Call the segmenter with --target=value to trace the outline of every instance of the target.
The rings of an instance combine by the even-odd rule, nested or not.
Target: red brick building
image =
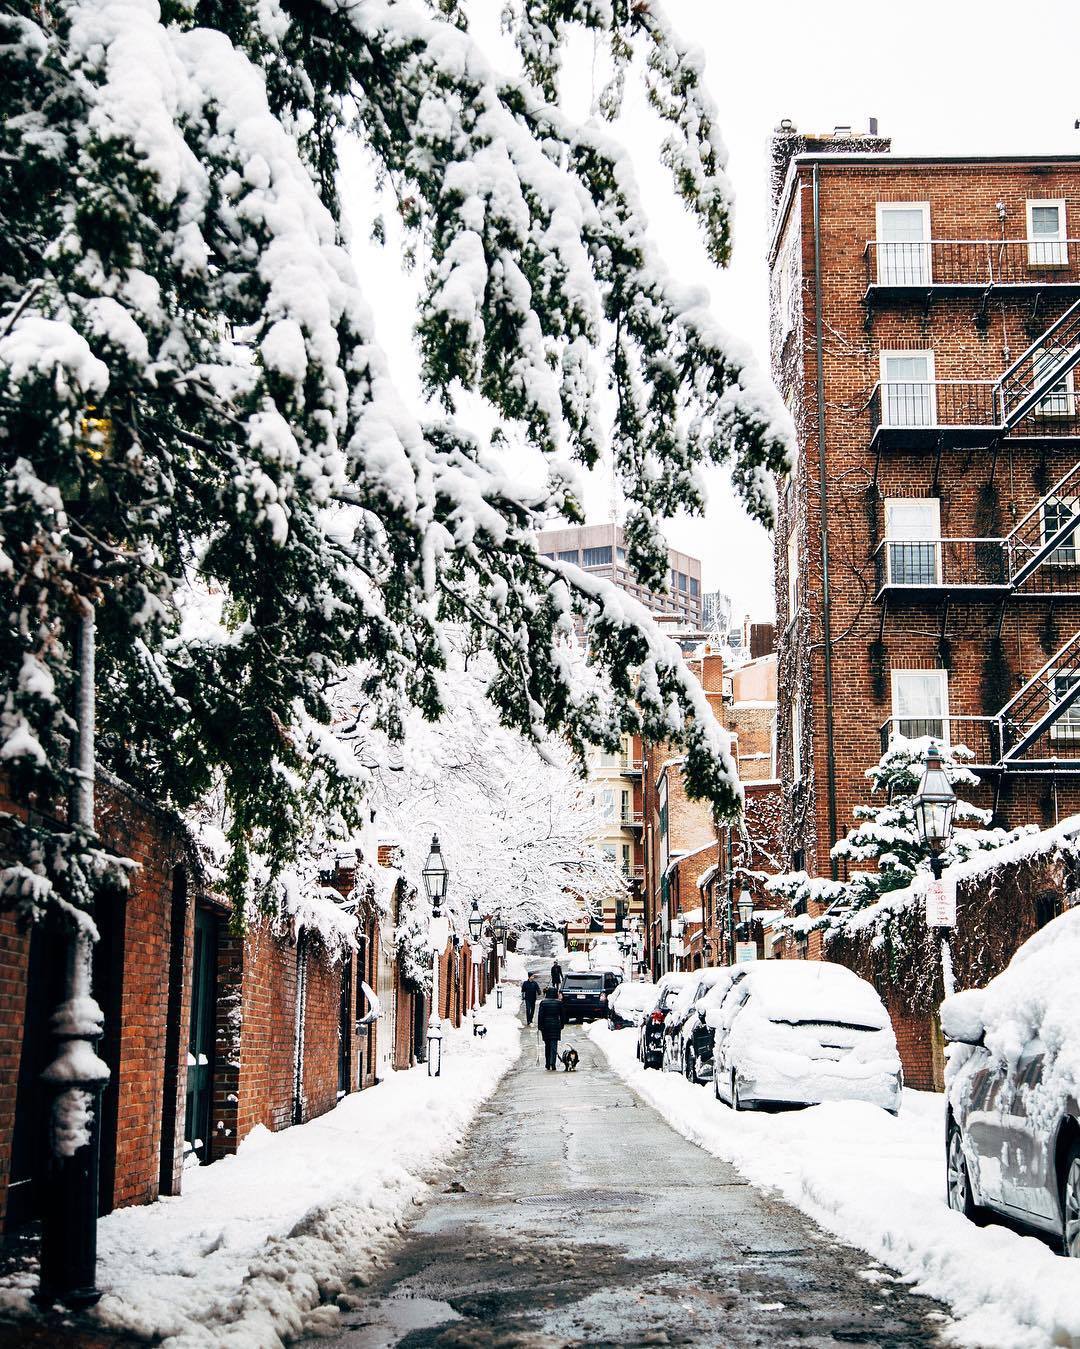
[[[235,932],[227,908],[204,887],[197,849],[180,822],[114,779],[97,784],[97,828],[108,848],[139,863],[128,894],[99,905],[95,917],[101,936],[94,953],[94,993],[104,1012],[105,1034],[99,1051],[111,1070],[101,1113],[101,1212],[180,1192],[185,1165],[210,1163],[233,1151],[256,1124],[276,1131],[323,1114],[347,1093],[372,1086],[390,1070],[409,1067],[423,1055],[429,1007],[423,991],[408,984],[373,903],[355,894],[355,865],[351,860],[323,879],[341,894],[344,912],[356,915],[351,949],[330,949],[316,930],[262,921]],[[0,1231],[13,1231],[37,1215],[48,1102],[38,1078],[55,1049],[47,1024],[61,992],[62,946],[44,923],[28,931],[8,912],[0,913]],[[469,946],[450,943],[441,960],[441,1015],[458,1025],[468,1012],[474,992]],[[477,990],[482,1001],[497,975],[493,960],[481,967]],[[378,996],[382,1015],[370,1022],[367,988]]]
[[[642,760],[643,858],[646,958],[654,978],[672,969],[692,969],[734,960],[736,935],[734,907],[740,892],[748,889],[758,907],[776,906],[764,891],[765,878],[779,870],[780,789],[775,777],[776,658],[769,653],[727,672],[723,657],[705,643],[686,655],[688,666],[700,681],[714,716],[732,734],[732,747],[746,794],[744,818],[737,827],[718,826],[707,804],[686,797],[680,757],[668,745],[644,745]],[[760,920],[755,930],[765,955]]]
[[[771,257],[773,366],[798,430],[798,462],[780,489],[776,560],[780,700],[777,749],[785,796],[784,864],[828,876],[831,844],[851,827],[853,807],[867,799],[866,771],[893,735],[930,736],[970,748],[981,785],[975,798],[1003,824],[1050,824],[1080,807],[1080,425],[1072,372],[1080,358],[1080,243],[1068,236],[1080,222],[1080,158],[901,158],[879,137],[806,138],[786,127],[776,136],[776,214]]]

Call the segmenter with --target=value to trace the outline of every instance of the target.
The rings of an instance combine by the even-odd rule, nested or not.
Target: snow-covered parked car
[[[1009,966],[983,989],[966,990],[946,999],[941,1008],[941,1026],[948,1041],[946,1135],[947,1200],[951,1207],[976,1220],[993,1211],[1060,1238],[1064,1254],[1080,1259],[1080,908],[1072,909],[1053,920],[1019,949]]]
[[[656,999],[641,1023],[637,1047],[637,1056],[645,1068],[660,1068],[663,1062],[664,1044],[664,1026],[674,1001],[680,990],[693,977],[686,973],[672,973],[662,977],[656,987]]]
[[[637,982],[622,982],[608,998],[608,1020],[612,1029],[620,1029],[639,1026],[647,1013],[654,1006],[657,996],[656,984]]]
[[[698,1072],[695,1050],[695,1035],[703,1026],[703,1020],[699,1012],[702,1002],[716,989],[727,990],[737,967],[724,966],[720,967],[707,967],[694,972],[691,978],[675,999],[665,1025],[665,1042],[664,1067],[666,1071],[680,1071],[690,1081],[698,1082],[702,1080]]]
[[[902,1072],[893,1029],[886,1009],[872,985],[842,965],[815,961],[764,961],[750,964],[744,977],[734,982],[720,1006],[706,1014],[715,1031],[714,1094],[737,1110],[751,1106],[775,1104],[810,1105],[839,1100],[862,1100],[897,1114],[901,1100]]]

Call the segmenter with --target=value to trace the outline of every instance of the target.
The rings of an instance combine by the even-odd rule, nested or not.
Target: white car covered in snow
[[[966,990],[946,999],[941,1008],[941,1026],[948,1040],[946,1143],[947,1197],[950,1207],[976,1220],[991,1210],[1061,1238],[1064,1254],[1080,1259],[1080,908],[1072,909],[1052,921],[1022,946],[1008,967],[983,989]]]
[[[872,985],[842,965],[815,961],[761,961],[749,965],[744,976],[733,983],[721,1006],[708,1009],[707,1018],[714,1030],[714,1093],[735,1109],[771,1104],[808,1105],[841,1100],[863,1100],[897,1114],[902,1090],[902,1073],[895,1037],[887,1011]]]

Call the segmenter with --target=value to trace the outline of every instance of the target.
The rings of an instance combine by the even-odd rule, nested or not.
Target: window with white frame
[[[881,406],[882,424],[892,427],[922,427],[934,425],[936,420],[935,373],[934,353],[930,350],[913,350],[909,351],[883,351],[880,358]]]
[[[616,802],[615,793],[612,789],[603,789],[599,796],[599,802],[602,820],[606,823],[615,823]]]
[[[948,675],[946,670],[893,670],[892,675],[892,733],[911,739],[928,737],[945,742],[948,737]]]
[[[1070,370],[1052,385],[1035,406],[1034,413],[1040,417],[1072,417],[1075,411],[1074,371]],[[1066,352],[1037,350],[1032,357],[1033,377],[1036,384],[1052,375],[1054,369],[1063,359]]]
[[[631,849],[631,845],[627,844],[621,844],[621,865],[623,874],[629,876],[632,870]]]
[[[888,583],[898,586],[925,587],[939,585],[941,581],[940,505],[938,498],[892,498],[885,501],[887,570]]]
[[[788,583],[788,622],[792,621],[798,612],[800,606],[801,594],[799,582],[800,570],[798,527],[795,527],[788,538],[787,551]]]
[[[877,278],[879,284],[891,286],[921,286],[929,284],[932,273],[930,217],[930,205],[925,202],[882,202],[877,204]]]
[[[1066,206],[1064,200],[1044,199],[1027,200],[1028,260],[1031,267],[1064,267],[1068,261]]]
[[[1077,697],[1050,727],[1050,737],[1053,742],[1080,745],[1080,697]],[[1075,688],[1080,681],[1080,671],[1055,671],[1050,678],[1051,691],[1050,706],[1055,706]]]
[[[1059,542],[1045,559],[1048,564],[1058,566],[1075,566],[1080,560],[1078,529],[1080,522],[1080,499],[1075,498],[1053,497],[1042,503],[1042,539],[1044,544],[1059,536]]]

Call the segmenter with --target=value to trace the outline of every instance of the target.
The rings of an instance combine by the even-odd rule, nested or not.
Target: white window
[[[801,700],[797,696],[792,703],[791,733],[792,737],[792,760],[793,782],[799,782],[802,778],[802,751],[803,717]]]
[[[1075,566],[1080,560],[1078,549],[1078,520],[1080,516],[1080,499],[1074,498],[1052,497],[1042,504],[1042,539],[1045,544],[1057,536],[1072,522],[1072,528],[1062,535],[1058,544],[1048,556],[1046,560],[1049,565],[1064,566]]]
[[[938,498],[901,498],[885,500],[888,580],[891,585],[918,587],[935,586],[941,584],[940,504]]]
[[[892,708],[894,733],[912,739],[929,737],[943,742],[947,740],[948,714],[948,676],[945,670],[893,670],[892,675]]]
[[[1028,260],[1031,267],[1064,267],[1068,261],[1066,210],[1065,202],[1061,200],[1035,200],[1027,200]]]
[[[788,622],[792,621],[798,612],[800,605],[799,568],[800,564],[799,551],[798,529],[794,528],[788,538],[787,551],[788,581]]]
[[[1050,739],[1056,742],[1080,745],[1080,697],[1078,697],[1050,727]],[[1050,707],[1055,706],[1080,680],[1080,671],[1056,671],[1051,676],[1051,690]]]
[[[622,870],[624,875],[630,875],[632,870],[631,853],[631,845],[627,844],[621,844],[621,860]]]
[[[924,427],[936,424],[935,370],[934,354],[932,350],[910,351],[882,351],[880,359],[882,425],[894,427]]]
[[[930,205],[924,202],[877,203],[877,278],[879,284],[891,286],[921,286],[929,284],[931,278]]]
[[[615,821],[615,813],[616,803],[614,790],[609,789],[603,789],[600,794],[600,805],[602,818],[605,823],[612,823]]]
[[[625,823],[631,822],[632,814],[631,796],[628,789],[621,790],[621,820]]]
[[[1072,417],[1075,412],[1073,373],[1071,369],[1052,385],[1035,406],[1034,415],[1042,417]],[[1050,351],[1038,350],[1032,355],[1033,377],[1036,383],[1052,375],[1054,368],[1063,360],[1066,353],[1062,350]]]

